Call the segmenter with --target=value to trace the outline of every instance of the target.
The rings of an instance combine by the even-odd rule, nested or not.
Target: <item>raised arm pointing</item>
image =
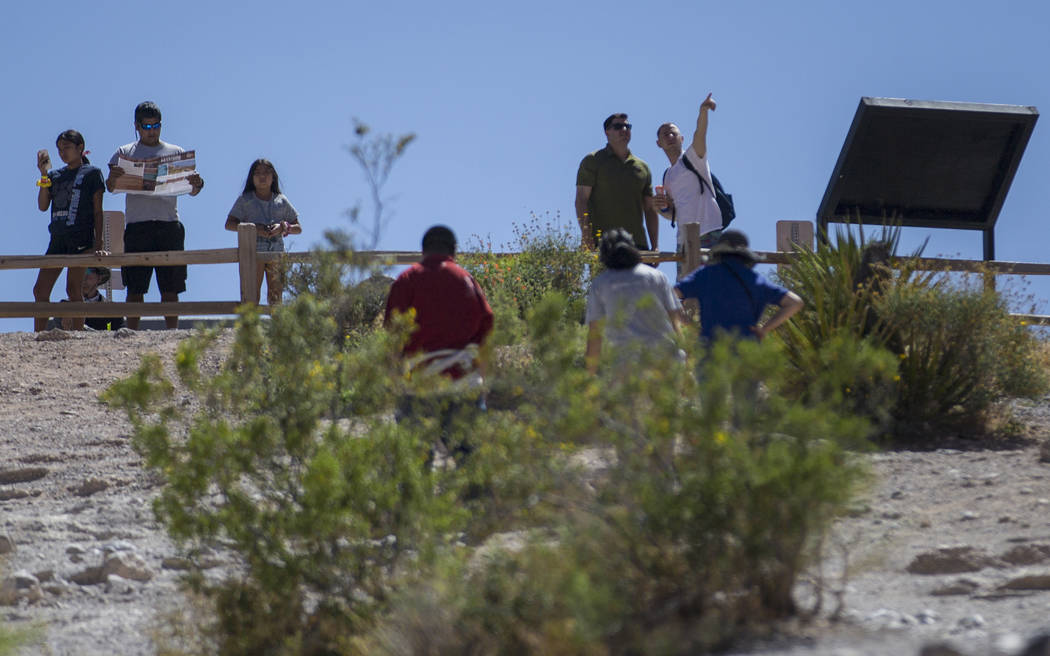
[[[706,157],[706,138],[708,126],[708,110],[713,111],[716,109],[716,103],[712,97],[712,93],[709,93],[701,105],[697,119],[696,128],[692,143],[693,148],[697,155],[702,158]]]

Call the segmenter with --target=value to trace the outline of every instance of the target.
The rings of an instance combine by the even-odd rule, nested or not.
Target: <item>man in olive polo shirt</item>
[[[575,207],[584,246],[597,247],[600,233],[605,234],[616,228],[627,230],[634,238],[639,250],[658,249],[658,214],[653,201],[651,170],[644,161],[632,155],[628,147],[631,137],[631,124],[626,122],[627,114],[619,113],[608,116],[603,125],[608,142],[605,148],[588,154],[582,161],[578,169]]]

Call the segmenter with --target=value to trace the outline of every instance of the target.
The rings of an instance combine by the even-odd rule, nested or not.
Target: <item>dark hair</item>
[[[56,147],[59,141],[66,140],[83,149],[85,145],[85,141],[82,135],[76,130],[70,129],[62,132],[56,139]],[[88,164],[90,163],[87,157],[82,154],[81,156],[84,164]]]
[[[662,130],[666,127],[674,126],[677,127],[676,123],[671,122],[667,122],[662,124],[658,127],[656,135],[659,140],[660,134]]]
[[[641,262],[641,256],[632,236],[628,231],[621,229],[613,229],[603,235],[600,243],[599,252],[600,260],[608,269],[617,270],[631,269]]]
[[[95,273],[99,279],[98,285],[100,286],[106,284],[111,278],[111,272],[109,268],[101,267],[89,267],[86,271]]]
[[[137,125],[143,118],[155,118],[159,120],[162,119],[160,108],[152,101],[143,101],[137,105],[134,111],[134,119]]]
[[[611,115],[604,120],[603,125],[603,130],[607,131],[614,120],[618,119],[625,120],[629,117],[624,113],[617,113]]]
[[[270,169],[272,176],[270,187],[271,192],[275,195],[280,194],[279,181],[278,175],[274,166],[270,161],[264,158],[260,158],[251,163],[243,193],[244,194],[257,191],[253,180],[253,176],[259,166],[265,166]]]
[[[442,225],[435,225],[427,230],[422,239],[422,250],[424,254],[455,255],[456,246],[457,246],[456,238],[453,232],[449,227]]]

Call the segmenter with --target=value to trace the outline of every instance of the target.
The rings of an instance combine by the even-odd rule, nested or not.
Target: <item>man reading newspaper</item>
[[[118,156],[116,166],[124,173],[115,182],[115,191],[135,195],[174,196],[191,193],[193,188],[189,180],[195,173],[195,152],[193,150],[144,160],[133,160]]]
[[[134,125],[139,140],[119,147],[109,161],[110,172],[105,184],[109,192],[126,192],[125,229],[125,253],[184,250],[185,232],[177,211],[177,194],[185,193],[195,197],[204,185],[203,179],[194,171],[164,190],[164,177],[169,177],[167,167],[195,166],[194,160],[182,158],[186,153],[182,147],[160,141],[161,115],[159,107],[151,101],[144,101],[134,109]],[[179,293],[186,291],[186,266],[122,266],[122,277],[127,289],[126,302],[133,303],[143,302],[154,268],[162,302],[177,302]],[[166,328],[173,329],[178,327],[178,315],[165,316]],[[127,316],[128,328],[139,329],[139,317]],[[128,164],[139,169],[124,170]]]

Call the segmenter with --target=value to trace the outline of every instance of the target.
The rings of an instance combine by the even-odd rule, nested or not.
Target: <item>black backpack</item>
[[[736,216],[732,195],[725,192],[717,177],[712,172],[711,177],[714,187],[713,191],[716,203],[719,208],[722,219],[722,229],[725,229]],[[682,160],[685,167],[696,175],[700,184],[701,195],[704,193],[705,187],[708,187],[707,181],[699,172],[683,153]],[[673,214],[670,226],[674,227],[677,223]],[[663,178],[666,179],[666,170]]]

